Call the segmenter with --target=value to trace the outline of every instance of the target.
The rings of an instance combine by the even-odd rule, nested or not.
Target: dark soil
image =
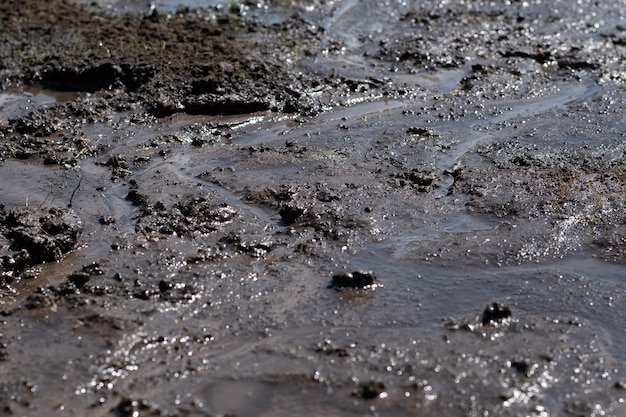
[[[207,416],[231,415],[624,416],[625,381],[626,259],[626,67],[625,4],[590,2],[423,2],[295,1],[227,2],[196,9],[158,1],[153,9],[141,2],[0,1],[0,415]]]
[[[81,219],[71,210],[60,208],[51,208],[45,211],[22,209],[6,210],[5,206],[0,206],[0,232],[3,236],[3,240],[10,243],[2,247],[2,277],[10,283],[22,273],[33,274],[26,269],[47,262],[59,261],[76,246],[83,227]]]

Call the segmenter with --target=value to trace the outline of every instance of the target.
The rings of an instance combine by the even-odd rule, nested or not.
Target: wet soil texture
[[[256,416],[260,415],[511,416],[626,416],[626,311],[626,2],[564,1],[219,1],[160,2],[0,0],[0,414],[20,416]]]

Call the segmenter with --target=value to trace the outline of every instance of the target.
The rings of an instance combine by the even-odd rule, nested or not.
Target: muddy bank
[[[216,416],[221,415],[531,415],[536,416],[623,415],[626,382],[623,313],[626,252],[626,177],[623,4],[517,2],[487,5],[458,2],[267,2],[189,3],[178,10],[166,1],[152,9],[142,3],[22,2],[0,1],[0,287],[0,407],[6,415]]]

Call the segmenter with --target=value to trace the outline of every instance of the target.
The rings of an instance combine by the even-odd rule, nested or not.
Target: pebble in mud
[[[136,416],[140,414],[140,412],[147,412],[151,411],[153,407],[150,406],[146,401],[142,400],[135,400],[128,398],[123,398],[120,402],[116,407],[110,410],[116,415],[121,416]]]
[[[331,287],[340,288],[364,288],[376,285],[378,282],[376,277],[372,271],[355,271],[351,272],[340,272],[333,275]]]
[[[385,385],[381,382],[375,381],[370,381],[363,383],[359,386],[359,390],[357,394],[362,398],[366,400],[370,400],[378,398],[382,398],[386,397]]]
[[[497,302],[494,302],[487,307],[483,312],[481,319],[482,326],[490,325],[495,326],[502,324],[507,324],[510,322],[512,315],[510,308],[501,304]]]

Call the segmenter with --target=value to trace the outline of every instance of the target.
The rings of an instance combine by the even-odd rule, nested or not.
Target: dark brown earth
[[[142,2],[0,1],[0,415],[188,416],[377,415],[408,416],[626,416],[626,311],[626,94],[626,2],[570,2],[356,1],[187,2],[188,8],[158,1],[154,10]]]

